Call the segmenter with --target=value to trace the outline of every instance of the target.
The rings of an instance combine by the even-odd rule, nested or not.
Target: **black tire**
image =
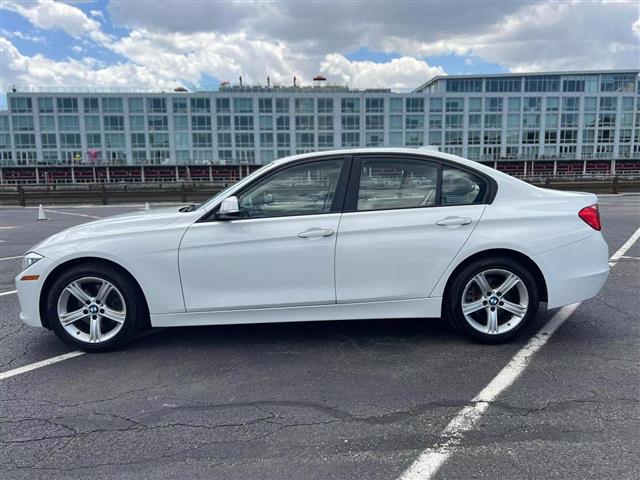
[[[516,337],[525,329],[532,325],[536,319],[539,307],[539,300],[540,296],[536,280],[530,271],[521,263],[511,258],[505,257],[486,257],[470,263],[458,271],[447,289],[443,311],[446,317],[455,330],[472,340],[481,343],[495,344],[508,342]],[[466,287],[470,281],[480,273],[494,269],[505,270],[516,275],[521,279],[528,294],[528,307],[525,315],[515,327],[503,333],[484,333],[473,327],[467,320],[462,309],[462,302]]]
[[[141,289],[126,275],[117,268],[103,263],[89,262],[82,264],[74,265],[58,276],[45,294],[46,302],[45,310],[48,323],[59,338],[71,347],[88,352],[103,352],[113,350],[123,346],[139,331],[147,325],[147,310]],[[67,286],[72,282],[85,277],[93,277],[105,280],[114,285],[122,296],[126,314],[120,330],[111,338],[99,343],[90,343],[77,339],[63,327],[58,314],[58,300]],[[81,325],[76,334],[80,335],[79,330],[85,327]]]

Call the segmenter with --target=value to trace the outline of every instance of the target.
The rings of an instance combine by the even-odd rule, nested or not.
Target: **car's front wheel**
[[[83,264],[74,266],[56,278],[48,292],[46,308],[48,322],[57,335],[65,342],[75,348],[93,352],[110,350],[121,346],[128,341],[143,323],[144,307],[139,290],[128,277],[116,268],[102,264]]]
[[[480,259],[464,267],[452,281],[445,302],[445,313],[455,329],[474,340],[486,343],[501,343],[512,339],[535,320],[539,304],[539,294],[535,279],[529,270],[519,262],[509,258],[496,257]]]

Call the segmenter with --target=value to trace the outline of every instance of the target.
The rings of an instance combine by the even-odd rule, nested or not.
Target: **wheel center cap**
[[[496,296],[491,296],[493,297],[490,297],[488,302],[489,302],[490,305],[494,306],[498,304],[499,300]]]
[[[94,304],[93,304],[89,306],[89,310],[91,314],[97,314],[99,310],[98,306]]]

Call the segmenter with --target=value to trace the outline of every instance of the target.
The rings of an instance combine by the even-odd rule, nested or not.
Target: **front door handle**
[[[324,237],[331,236],[335,233],[333,229],[311,228],[307,230],[299,233],[297,237],[303,238],[316,239]]]
[[[450,227],[454,227],[463,225],[467,225],[472,223],[472,219],[467,217],[448,216],[444,218],[437,221],[436,224],[440,226]]]

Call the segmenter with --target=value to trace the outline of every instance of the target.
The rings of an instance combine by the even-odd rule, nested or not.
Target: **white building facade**
[[[332,86],[302,87],[223,87],[216,91],[139,92],[17,89],[7,94],[8,111],[0,111],[0,166],[56,165],[225,164],[260,164],[295,153],[351,147],[436,145],[444,151],[487,162],[557,159],[640,159],[640,86],[638,70],[577,72],[436,77],[408,94],[384,89],[358,90]]]

